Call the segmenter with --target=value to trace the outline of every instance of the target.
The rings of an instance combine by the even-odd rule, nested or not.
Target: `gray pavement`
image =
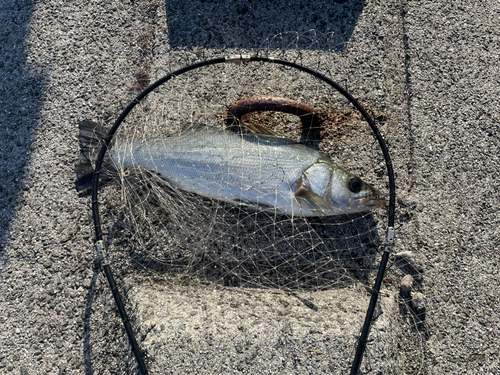
[[[78,154],[77,122],[86,118],[110,125],[148,77],[152,81],[181,66],[205,58],[258,50],[269,37],[288,31],[338,32],[333,47],[316,49],[308,60],[307,37],[290,49],[306,63],[320,61],[319,70],[326,71],[371,110],[388,118],[380,126],[389,146],[397,178],[396,253],[412,251],[418,270],[418,291],[425,296],[425,320],[417,333],[410,314],[400,313],[398,257],[393,256],[387,277],[395,281],[384,284],[380,311],[363,366],[363,373],[500,374],[499,295],[499,170],[499,80],[500,6],[494,2],[349,1],[345,3],[289,1],[286,7],[260,2],[141,2],[2,1],[0,9],[1,77],[0,171],[0,373],[25,374],[135,373],[135,364],[106,281],[94,268],[93,238],[88,199],[79,199],[75,191],[73,164]],[[176,285],[118,265],[117,278],[152,373],[345,373],[352,362],[353,340],[361,328],[368,296],[361,287],[300,294],[320,308],[314,312],[296,298],[276,290],[255,290],[207,285]],[[118,255],[112,255],[113,261],[127,263]]]
[[[415,217],[417,228],[413,236],[414,249],[426,257],[426,283],[430,337],[427,343],[426,361],[432,373],[499,373],[498,347],[499,333],[498,295],[493,291],[499,282],[498,214],[499,191],[495,183],[498,177],[499,157],[498,72],[499,66],[498,53],[500,13],[498,3],[472,2],[462,1],[451,4],[423,2],[409,2],[405,11],[405,31],[408,37],[407,43],[410,121],[412,141],[412,178],[415,182],[413,193],[417,202]]]

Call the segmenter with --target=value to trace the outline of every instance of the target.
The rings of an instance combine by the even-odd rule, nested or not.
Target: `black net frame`
[[[130,322],[119,293],[109,264],[106,259],[105,243],[102,231],[99,210],[98,191],[100,179],[100,173],[105,155],[112,140],[121,123],[134,107],[151,92],[171,79],[184,73],[210,65],[229,63],[238,63],[256,62],[277,64],[296,69],[317,78],[333,88],[346,98],[361,114],[369,125],[376,139],[383,154],[389,180],[389,194],[388,215],[387,238],[375,283],[364,323],[351,369],[351,375],[357,375],[366,346],[369,332],[384,275],[392,248],[394,238],[395,194],[395,183],[393,169],[388,149],[385,142],[374,121],[366,111],[352,95],[339,85],[322,74],[308,68],[295,63],[279,59],[264,57],[239,55],[202,61],[182,68],[165,76],[149,86],[134,99],[123,111],[113,125],[106,137],[98,156],[92,181],[91,199],[93,223],[95,232],[96,246],[101,267],[105,273],[118,309],[138,365],[139,372],[144,375],[148,373],[141,351],[137,342]]]

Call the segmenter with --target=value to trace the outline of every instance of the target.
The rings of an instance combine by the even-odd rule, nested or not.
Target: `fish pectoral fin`
[[[295,197],[301,206],[303,205],[313,212],[316,216],[325,216],[330,213],[334,210],[332,206],[321,197],[321,196],[314,192],[301,185],[295,192]]]

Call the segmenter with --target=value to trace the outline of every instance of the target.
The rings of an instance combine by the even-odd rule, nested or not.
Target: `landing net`
[[[337,295],[345,290],[356,291],[366,303],[377,274],[387,229],[388,217],[387,207],[363,212],[321,217],[304,217],[284,214],[278,210],[248,206],[247,202],[227,202],[180,189],[151,169],[138,165],[126,166],[116,161],[104,164],[100,173],[114,176],[113,180],[99,190],[100,216],[109,259],[119,274],[125,277],[132,275],[137,280],[154,280],[160,285],[184,286],[191,288],[213,286],[257,291],[268,290],[295,297],[308,308],[318,310],[305,296],[330,291]],[[240,100],[259,97],[290,98],[312,107],[322,120],[319,137],[306,137],[302,125],[303,117],[277,111],[254,112],[248,120],[279,135],[311,147],[382,192],[388,203],[389,187],[385,158],[378,139],[364,117],[352,103],[317,75],[336,80],[342,86],[342,71],[331,72],[323,61],[325,50],[317,49],[319,39],[315,36],[310,51],[291,35],[282,35],[270,40],[266,48],[249,58],[240,52],[234,58],[210,60],[206,63],[196,63],[211,56],[197,56],[195,52],[185,51],[179,54],[179,60],[169,62],[169,72],[181,68],[182,62],[189,61],[194,64],[161,82],[132,104],[113,129],[115,133],[107,151],[107,157],[118,147],[133,149],[133,145],[142,144],[146,150],[153,139],[182,139],[182,146],[189,150],[189,139],[204,130],[227,130],[224,119],[228,109]],[[339,340],[346,348],[334,349],[320,361],[303,357],[303,365],[312,366],[318,370],[347,372],[355,353],[359,330]],[[142,321],[138,318],[138,328],[150,351],[155,352],[155,338],[146,339],[145,331],[161,336],[161,324]],[[372,101],[366,108],[379,127],[384,130],[386,112]],[[368,352],[368,363],[380,362],[391,344],[386,337],[382,347]],[[305,368],[296,366],[295,354],[289,353],[291,373],[299,373]],[[316,76],[294,67],[295,64],[319,70]],[[395,354],[391,352],[382,368],[391,370]],[[323,36],[320,45],[339,42],[332,36]],[[381,338],[389,327],[387,320],[376,335]],[[292,62],[285,65],[272,59]],[[336,49],[334,45],[328,45],[326,50]],[[316,355],[326,353],[317,348]],[[151,149],[152,160],[156,150]],[[324,331],[323,338],[331,333]]]

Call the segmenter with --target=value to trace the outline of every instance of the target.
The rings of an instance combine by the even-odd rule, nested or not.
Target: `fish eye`
[[[354,177],[349,180],[349,182],[348,187],[351,192],[356,193],[360,192],[363,184],[361,180],[357,177]]]

